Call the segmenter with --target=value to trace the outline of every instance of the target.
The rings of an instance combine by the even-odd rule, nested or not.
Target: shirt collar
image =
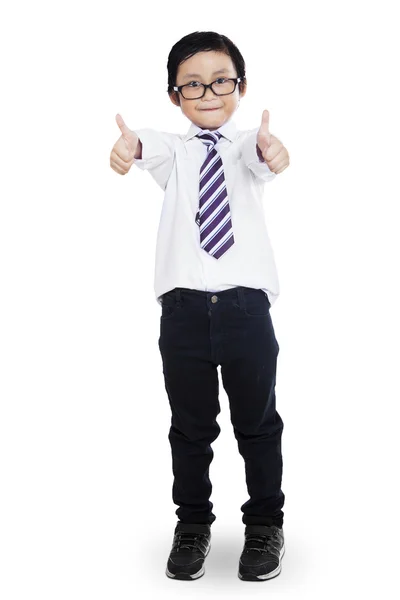
[[[237,129],[236,125],[232,119],[229,119],[225,124],[218,128],[218,131],[226,138],[230,141],[233,142],[236,136]],[[197,135],[198,131],[199,133],[203,129],[192,123],[186,135],[183,140],[185,143]]]

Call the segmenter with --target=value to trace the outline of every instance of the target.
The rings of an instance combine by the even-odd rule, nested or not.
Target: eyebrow
[[[225,68],[215,71],[212,75],[214,75],[224,73],[229,73],[229,69]],[[186,79],[192,77],[201,77],[201,75],[196,73],[189,73],[184,76],[183,79]]]

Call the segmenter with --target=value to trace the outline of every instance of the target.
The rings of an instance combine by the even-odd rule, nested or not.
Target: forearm
[[[134,157],[136,159],[142,159],[142,144],[139,138],[138,142]]]

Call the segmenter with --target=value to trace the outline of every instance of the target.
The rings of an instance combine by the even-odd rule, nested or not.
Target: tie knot
[[[206,146],[208,151],[213,148],[222,136],[222,135],[219,131],[215,131],[203,130],[204,131],[198,133],[197,135]]]

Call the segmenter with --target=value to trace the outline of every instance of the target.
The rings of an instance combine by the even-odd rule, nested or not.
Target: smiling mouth
[[[217,108],[209,109],[201,109],[201,110],[206,112],[207,111],[219,110],[220,107],[215,107]]]

